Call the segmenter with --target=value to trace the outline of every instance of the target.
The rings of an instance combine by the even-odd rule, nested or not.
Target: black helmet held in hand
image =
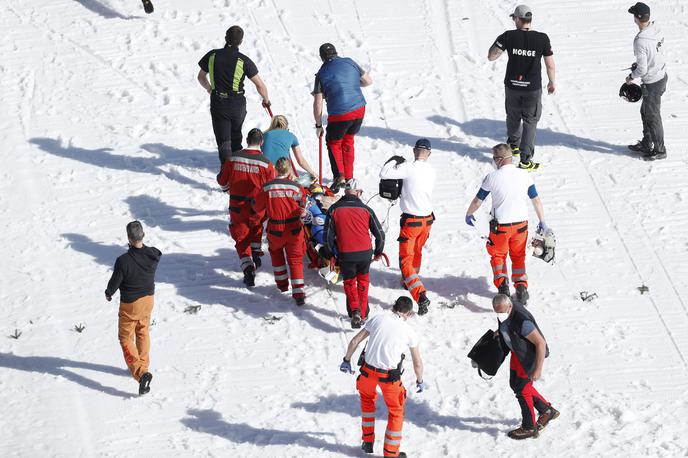
[[[633,103],[639,101],[642,97],[642,90],[640,86],[634,83],[625,83],[621,85],[619,92],[619,96],[628,101]]]

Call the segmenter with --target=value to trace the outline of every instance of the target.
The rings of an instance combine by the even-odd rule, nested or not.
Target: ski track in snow
[[[487,229],[487,208],[478,215],[478,231],[465,227],[463,213],[490,166],[488,149],[505,137],[502,82],[505,59],[492,63],[484,58],[495,37],[510,26],[511,2],[427,1],[203,0],[156,3],[156,13],[146,17],[138,2],[119,0],[37,0],[28,5],[0,4],[0,26],[8,32],[0,47],[2,167],[0,171],[0,219],[6,238],[0,295],[3,305],[1,334],[23,332],[18,340],[0,336],[0,456],[358,456],[360,431],[355,379],[336,370],[351,336],[341,286],[327,290],[315,272],[306,272],[309,298],[303,310],[274,288],[267,254],[253,291],[242,288],[237,259],[227,232],[227,197],[214,186],[217,163],[206,96],[195,80],[199,58],[221,43],[227,26],[237,22],[247,28],[243,49],[255,60],[269,88],[274,112],[287,115],[310,164],[317,166],[317,140],[313,132],[310,93],[319,62],[317,47],[328,40],[371,72],[375,84],[364,90],[368,103],[365,124],[357,140],[356,173],[372,198],[380,164],[393,153],[410,157],[414,140],[429,137],[439,178],[436,190],[436,223],[424,253],[423,277],[433,304],[429,315],[415,319],[431,391],[418,396],[410,388],[402,448],[412,456],[657,456],[687,456],[684,411],[688,406],[688,307],[682,293],[687,287],[688,179],[685,175],[688,107],[686,4],[678,0],[664,2],[652,11],[665,32],[670,81],[662,109],[670,158],[656,163],[642,163],[624,150],[640,131],[638,109],[615,96],[632,56],[633,25],[625,2],[533,2],[537,28],[550,34],[557,64],[557,95],[544,97],[536,154],[545,166],[535,177],[559,245],[554,267],[530,258],[531,306],[553,350],[537,388],[563,413],[536,441],[510,442],[504,434],[520,421],[505,367],[491,382],[480,381],[465,356],[476,339],[494,323],[489,263],[481,236]],[[117,339],[117,305],[101,298],[116,256],[125,250],[124,225],[134,217],[145,224],[148,242],[165,252],[158,274],[152,341],[153,392],[140,399],[124,366]],[[371,272],[371,313],[382,311],[400,293],[395,261],[388,270],[376,262]],[[369,203],[388,224],[386,253],[396,261],[399,209],[375,197]],[[258,95],[249,86],[246,127],[269,125]],[[377,431],[382,437],[385,408],[379,400]],[[599,298],[583,303],[580,291],[596,292]],[[405,386],[413,388],[413,371],[407,363]],[[190,305],[202,306],[196,315],[183,312]]]

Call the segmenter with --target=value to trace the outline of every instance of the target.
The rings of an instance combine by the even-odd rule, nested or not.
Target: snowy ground
[[[237,258],[226,232],[226,198],[214,184],[217,163],[205,92],[196,84],[197,62],[206,51],[222,44],[225,28],[237,22],[248,31],[243,49],[254,58],[269,88],[275,112],[287,114],[312,164],[318,164],[310,111],[312,78],[318,67],[317,47],[326,40],[370,70],[376,84],[365,91],[369,103],[355,170],[372,197],[380,164],[392,154],[410,154],[410,144],[422,135],[434,142],[433,164],[438,170],[437,221],[427,248],[423,273],[433,303],[430,315],[412,319],[423,338],[421,346],[431,390],[421,395],[410,393],[402,448],[411,456],[687,456],[688,308],[683,292],[687,289],[688,161],[683,147],[688,141],[688,5],[680,0],[653,2],[654,15],[665,31],[670,80],[663,107],[669,159],[655,163],[643,163],[624,149],[640,135],[639,106],[625,103],[616,95],[632,57],[633,24],[627,0],[532,1],[536,28],[550,33],[558,66],[558,93],[545,99],[536,155],[546,166],[535,177],[559,245],[556,266],[530,259],[531,305],[553,351],[538,387],[563,413],[537,440],[513,442],[504,433],[519,423],[519,412],[504,369],[490,383],[480,380],[465,356],[473,342],[496,322],[490,310],[490,269],[480,236],[487,226],[486,210],[479,215],[480,232],[466,227],[462,217],[484,174],[490,170],[488,148],[504,138],[502,79],[505,59],[491,64],[484,59],[493,39],[510,25],[511,1],[432,0],[338,1],[331,0],[157,1],[155,15],[145,16],[137,0],[36,0],[24,3],[0,1],[1,107],[0,229],[5,234],[0,282],[0,456],[359,456],[358,402],[353,378],[337,371],[346,342],[353,334],[343,316],[343,292],[337,286],[333,301],[311,271],[308,306],[297,310],[289,297],[277,293],[269,271],[260,271],[254,291],[242,288]],[[117,306],[102,299],[114,258],[126,248],[124,225],[134,217],[145,223],[148,242],[165,252],[159,271],[152,335],[152,394],[139,398],[124,367],[116,332]],[[398,269],[374,266],[370,300],[375,314],[398,295]],[[267,120],[251,87],[246,125],[267,127]],[[398,206],[390,212],[387,253],[395,260]],[[387,205],[376,198],[371,203],[383,219]],[[583,303],[580,291],[596,292],[598,299]],[[195,316],[183,312],[190,304],[202,306]],[[414,381],[411,370],[403,378],[408,387]],[[378,430],[385,428],[381,403]],[[18,340],[7,337],[17,329],[23,332]]]

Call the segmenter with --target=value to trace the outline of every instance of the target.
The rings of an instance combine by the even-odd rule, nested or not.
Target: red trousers
[[[359,131],[361,127],[365,113],[365,105],[346,114],[328,116],[328,121],[326,137],[326,141],[330,158],[333,173],[333,177],[342,176],[347,180],[353,178],[354,162],[355,156],[354,141],[354,137]]]
[[[272,263],[275,281],[278,287],[282,291],[287,291],[289,287],[289,278],[291,278],[292,296],[295,298],[305,298],[304,284],[303,259],[306,249],[303,227],[298,227],[298,233],[293,234],[291,230],[286,230],[276,231],[268,227],[268,247]],[[287,272],[287,266],[288,264],[289,274]]]
[[[403,214],[400,222],[399,249],[399,264],[404,284],[406,288],[411,294],[414,300],[418,302],[420,294],[426,291],[426,290],[418,274],[421,268],[422,254],[423,247],[430,235],[431,226],[434,221],[434,216],[417,217],[410,215]]]
[[[388,417],[387,426],[384,438],[384,456],[394,457],[398,456],[402,435],[404,412],[404,407],[406,399],[406,391],[400,380],[392,382],[381,382],[380,378],[387,378],[387,373],[380,373],[365,366],[361,369],[367,373],[367,377],[362,373],[358,376],[356,386],[360,394],[362,418],[362,441],[373,443],[375,439],[375,417],[377,394],[378,385],[388,410]]]
[[[263,229],[263,224],[266,218],[264,211],[260,213],[255,212],[250,205],[246,204],[241,206],[230,205],[230,218],[229,231],[232,238],[235,242],[237,253],[240,259],[241,267],[242,271],[251,265],[255,268],[251,254],[263,255],[261,244]]]
[[[534,429],[536,422],[535,409],[540,413],[544,413],[550,406],[550,403],[543,398],[533,386],[533,382],[514,353],[512,351],[510,362],[510,385],[515,394],[521,408],[522,414],[522,426],[527,429]]]
[[[368,311],[368,293],[370,281],[369,275],[370,261],[357,262],[339,261],[340,271],[343,277],[343,284],[347,302],[347,311],[350,318],[355,310],[359,311],[363,320],[367,319]]]
[[[528,286],[525,264],[527,239],[528,237],[528,223],[525,221],[508,225],[497,225],[494,231],[491,230],[486,246],[487,250],[491,257],[491,264],[493,272],[493,277],[494,285],[498,288],[502,283],[508,279],[508,272],[506,266],[506,256],[509,255],[512,265],[512,282],[515,286],[521,284]]]

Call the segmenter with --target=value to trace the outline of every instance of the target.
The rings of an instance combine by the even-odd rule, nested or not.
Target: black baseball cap
[[[328,60],[338,55],[335,47],[333,44],[329,43],[325,43],[320,46],[319,50],[319,54],[321,58],[323,61]]]
[[[418,140],[417,140],[414,147],[415,148],[430,150],[431,150],[431,143],[428,139],[422,138]]]
[[[628,12],[639,18],[646,15],[650,15],[650,7],[646,4],[641,2],[637,2],[635,5],[631,6],[628,10]]]

